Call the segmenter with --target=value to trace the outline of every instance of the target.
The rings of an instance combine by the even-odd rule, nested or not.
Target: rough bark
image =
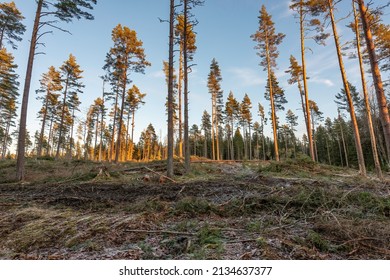
[[[357,154],[358,159],[359,171],[362,176],[366,176],[366,171],[363,153],[361,145],[361,141],[360,136],[358,125],[355,112],[352,98],[344,65],[343,58],[341,52],[338,34],[336,24],[334,17],[333,8],[333,0],[328,0],[329,15],[331,20],[334,37],[335,44],[339,63],[342,79],[348,102],[349,110],[354,133],[354,137]]]
[[[378,178],[382,179],[383,177],[381,168],[379,160],[376,142],[376,137],[374,131],[372,120],[371,111],[371,107],[368,95],[367,85],[366,80],[364,67],[360,44],[360,40],[359,23],[354,3],[353,1],[353,7],[355,22],[355,30],[357,49],[358,54],[359,62],[361,77],[363,91],[368,125],[369,131],[375,167]]]
[[[21,110],[20,123],[18,141],[18,152],[17,156],[16,177],[17,180],[20,181],[24,180],[25,176],[25,144],[26,130],[27,116],[28,102],[31,83],[32,73],[34,61],[37,39],[39,25],[43,3],[43,0],[39,0],[37,4],[37,8],[34,23],[30,45],[29,55],[26,73],[25,83],[23,93],[22,103]]]
[[[367,8],[365,5],[364,0],[357,0],[359,7],[360,14],[362,22],[363,29],[365,36],[367,47],[367,51],[369,56],[371,67],[371,72],[373,77],[375,90],[380,114],[380,118],[384,133],[386,146],[387,156],[387,162],[390,163],[390,118],[385,94],[380,70],[378,60],[375,49],[375,44],[372,35],[367,16]]]

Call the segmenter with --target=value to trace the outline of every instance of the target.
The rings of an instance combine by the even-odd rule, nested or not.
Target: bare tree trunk
[[[69,148],[70,152],[69,150],[70,160],[72,157],[72,153],[74,140],[73,136],[74,132],[75,113],[75,109],[73,107],[72,118],[72,122],[70,134],[70,146]],[[97,124],[98,126],[98,121]],[[96,149],[96,144],[95,147]],[[97,135],[96,136],[97,138]]]
[[[127,121],[126,130],[125,147],[125,161],[129,160],[128,159],[129,150],[131,150],[127,147],[129,147],[129,137],[130,121],[130,111],[128,112]]]
[[[188,15],[188,0],[184,0],[184,24],[183,47],[183,54],[184,86],[184,133],[185,165],[186,173],[190,172],[190,166],[191,160],[190,161],[191,152],[190,154],[189,135],[189,125],[188,121],[189,115],[188,117],[189,110],[188,105],[189,107],[188,92],[188,48],[187,43]]]
[[[249,160],[252,160],[252,138],[251,129],[251,125],[249,122]]]
[[[99,162],[103,161],[102,160],[102,148],[103,136],[103,132],[104,114],[104,98],[105,82],[103,78],[103,83],[102,100],[103,104],[101,106],[101,114],[100,131],[100,135],[99,152]]]
[[[46,98],[45,103],[44,114],[43,114],[41,130],[39,140],[37,152],[37,157],[40,157],[42,154],[42,149],[44,133],[45,128],[46,124],[47,113],[48,105],[48,94],[49,94],[48,92]]]
[[[372,35],[368,20],[367,13],[367,8],[364,3],[364,0],[357,0],[359,7],[364,32],[367,46],[367,49],[371,65],[371,72],[373,77],[374,83],[380,114],[380,118],[382,125],[385,138],[386,147],[387,155],[387,162],[390,163],[390,118],[385,94],[380,70],[379,69],[378,59],[375,50],[375,44]]]
[[[131,139],[131,144],[130,153],[130,157],[131,161],[133,159],[134,143],[134,137],[135,121],[135,110],[133,110],[132,113],[132,122]]]
[[[170,0],[170,17],[169,40],[169,64],[168,87],[168,145],[167,150],[168,148],[167,154],[168,152],[167,161],[167,176],[172,178],[174,174],[173,158],[174,140],[173,107],[173,78],[174,56],[174,28],[175,6],[175,0]]]
[[[61,142],[63,127],[64,119],[65,115],[65,111],[67,94],[69,79],[69,77],[67,77],[65,85],[64,96],[63,101],[61,118],[60,122],[59,131],[59,137],[58,141],[56,154],[55,158],[58,159],[59,159],[61,143],[62,141]]]
[[[125,101],[126,89],[127,72],[125,69],[125,73],[123,75],[123,86],[122,97],[120,114],[119,121],[119,127],[117,137],[117,143],[115,157],[115,163],[118,163],[119,161],[119,157],[121,154],[121,138],[123,122],[123,117]]]
[[[347,77],[345,70],[342,56],[340,46],[338,34],[333,12],[333,0],[328,0],[329,14],[331,19],[334,38],[340,69],[345,90],[348,102],[352,125],[353,125],[355,143],[357,154],[359,167],[359,171],[362,176],[366,176],[366,170],[363,153],[361,145],[360,133],[359,132],[358,125],[356,117],[353,103]]]
[[[344,151],[346,166],[348,169],[349,167],[348,154],[345,140],[344,133],[341,120],[341,116],[339,112],[339,122],[341,135],[342,141]]]
[[[116,93],[114,109],[113,122],[112,132],[111,139],[110,148],[110,152],[109,161],[111,162],[113,158],[114,152],[115,141],[116,125],[116,119],[118,103],[118,97],[119,89],[120,88],[116,87]]]
[[[367,118],[371,142],[372,150],[374,161],[376,173],[379,179],[383,179],[382,170],[381,170],[376,143],[376,139],[372,122],[371,109],[370,103],[368,95],[367,85],[366,81],[364,68],[362,55],[360,46],[360,42],[359,23],[356,11],[354,2],[352,2],[353,10],[354,11],[355,25],[356,41],[359,61],[361,77],[363,91],[366,110]]]
[[[211,133],[212,151],[212,159],[215,160],[216,160],[215,151],[215,122],[216,124],[215,117],[216,119],[215,113],[216,109],[215,108],[216,106],[215,101],[215,97],[213,93],[212,96],[212,129]]]
[[[310,112],[309,96],[307,80],[306,68],[305,55],[305,40],[304,36],[305,32],[304,29],[303,0],[301,0],[300,11],[300,25],[301,47],[302,66],[303,74],[303,80],[304,86],[305,102],[306,122],[307,134],[309,142],[309,148],[311,157],[313,161],[315,161],[314,148],[313,137],[312,132],[310,128],[311,115]]]
[[[274,143],[275,159],[276,161],[280,161],[279,154],[278,140],[277,129],[277,122],[276,124],[277,119],[276,114],[274,102],[273,90],[273,86],[271,76],[271,68],[269,54],[268,47],[268,43],[266,43],[267,55],[268,78],[269,82],[269,89],[271,105],[272,122],[273,128]]]
[[[30,42],[30,46],[28,62],[27,66],[25,83],[24,87],[22,103],[21,110],[20,123],[18,139],[18,151],[17,155],[16,176],[16,180],[20,181],[24,180],[25,176],[25,145],[26,131],[27,115],[29,94],[31,82],[33,66],[36,48],[39,25],[43,3],[43,0],[39,0],[37,4],[36,17],[35,15],[34,25],[32,33],[32,37]]]
[[[178,103],[179,119],[179,157],[183,159],[183,129],[182,124],[183,126],[182,119],[182,91],[183,71],[183,44],[180,44],[179,64],[179,72],[178,91],[178,97],[179,105]]]

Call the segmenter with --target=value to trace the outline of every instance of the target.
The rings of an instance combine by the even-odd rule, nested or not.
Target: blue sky
[[[150,123],[154,125],[158,134],[166,136],[166,118],[165,113],[166,87],[162,67],[163,60],[167,60],[168,48],[168,23],[160,23],[158,18],[167,19],[169,14],[168,0],[98,0],[98,4],[93,12],[95,21],[76,21],[70,24],[60,25],[70,31],[72,35],[55,30],[53,34],[46,35],[43,39],[45,46],[39,48],[47,54],[36,56],[31,87],[28,115],[28,128],[32,136],[39,127],[39,122],[36,117],[41,105],[35,98],[35,90],[39,88],[39,78],[52,65],[58,68],[68,57],[71,52],[75,57],[83,70],[85,88],[84,93],[80,98],[82,102],[80,117],[84,117],[87,109],[102,92],[102,83],[99,77],[104,73],[102,68],[106,54],[112,45],[111,30],[119,23],[136,31],[139,39],[143,41],[146,55],[152,66],[146,69],[145,75],[134,74],[131,79],[146,95],[145,104],[136,114],[136,136]],[[215,57],[220,65],[223,79],[222,84],[225,99],[231,89],[240,102],[246,92],[252,100],[254,121],[258,120],[257,113],[257,103],[262,103],[266,109],[270,106],[264,97],[266,74],[259,65],[259,60],[254,49],[254,42],[249,38],[258,28],[258,16],[260,7],[264,4],[272,15],[278,32],[288,34],[280,47],[277,75],[286,92],[288,103],[285,110],[291,109],[298,115],[300,124],[298,131],[300,138],[304,130],[302,111],[299,103],[300,99],[296,86],[287,84],[288,75],[283,72],[289,68],[289,58],[292,53],[300,60],[299,27],[293,14],[289,9],[289,0],[206,0],[205,5],[194,10],[199,23],[196,27],[198,50],[193,61],[196,65],[190,77],[190,124],[199,124],[203,110],[211,111],[211,102],[207,87],[207,77],[211,60]],[[342,86],[340,73],[333,40],[329,39],[325,47],[308,42],[308,46],[312,51],[307,52],[310,98],[318,104],[325,117],[335,117],[337,109],[333,101]],[[19,68],[21,93],[24,83],[29,44],[36,6],[35,1],[13,0],[26,18],[24,22],[27,28],[24,38],[14,55]],[[345,59],[349,80],[360,90],[358,65],[356,61]],[[350,20],[337,23],[343,43],[352,37],[346,26]],[[335,17],[340,18],[347,15],[351,7],[350,1],[342,1]],[[285,113],[279,117],[283,123]],[[389,24],[389,15],[384,18]]]

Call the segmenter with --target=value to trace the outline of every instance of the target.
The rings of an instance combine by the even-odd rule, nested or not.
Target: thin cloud
[[[233,74],[238,81],[239,81],[242,86],[256,86],[265,84],[265,82],[262,78],[258,77],[261,75],[257,72],[252,69],[248,68],[241,68],[235,67],[228,70],[228,71]]]
[[[314,83],[326,85],[327,87],[331,87],[335,86],[334,82],[331,80],[327,79],[315,78],[317,77],[310,79],[311,80],[309,81]]]

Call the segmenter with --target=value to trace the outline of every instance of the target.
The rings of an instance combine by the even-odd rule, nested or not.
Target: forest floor
[[[106,164],[103,169],[101,164],[83,161],[72,161],[32,160],[28,162],[26,183],[12,183],[15,167],[15,161],[0,161],[0,259],[221,259],[390,259],[390,175],[383,182],[372,177],[364,178],[359,176],[355,170],[320,165],[302,159],[282,162],[193,162],[191,173],[184,175],[182,163],[176,163],[175,182],[169,181],[161,182],[160,178],[145,167],[159,173],[165,173],[165,162],[144,163]]]

